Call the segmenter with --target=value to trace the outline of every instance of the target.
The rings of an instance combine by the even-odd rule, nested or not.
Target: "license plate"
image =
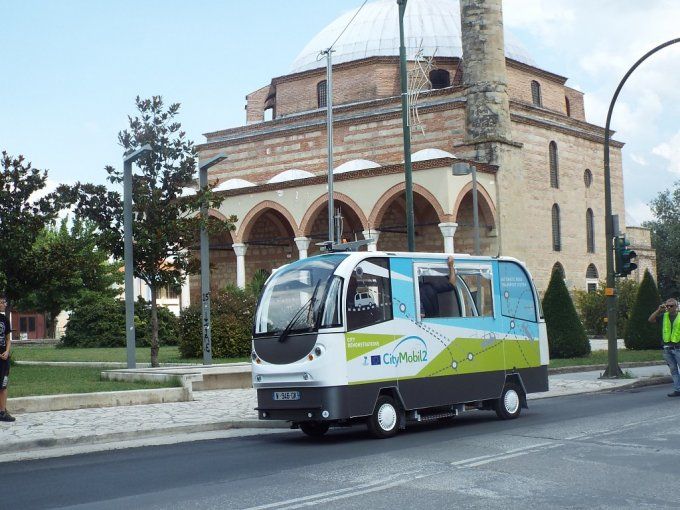
[[[286,391],[284,392],[273,392],[273,400],[283,401],[300,400],[300,391]]]

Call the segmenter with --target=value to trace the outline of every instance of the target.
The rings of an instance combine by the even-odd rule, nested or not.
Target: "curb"
[[[594,371],[600,370],[604,370],[609,366],[606,364],[598,364],[596,365],[581,365],[564,367],[548,368],[548,374],[552,375],[568,373],[574,373]],[[622,363],[619,363],[620,368],[627,368],[651,366],[666,366],[666,363],[661,360],[659,361],[626,362]]]
[[[234,429],[272,429],[291,428],[287,422],[275,420],[264,422],[257,420],[228,420],[214,423],[180,425],[166,428],[141,431],[137,430],[96,435],[58,438],[44,438],[15,442],[3,446],[2,454],[25,452],[30,450],[101,444],[187,433],[206,432]]]

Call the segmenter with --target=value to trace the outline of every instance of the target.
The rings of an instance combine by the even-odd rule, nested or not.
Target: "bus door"
[[[539,312],[538,303],[533,284],[524,268],[516,262],[510,261],[499,261],[499,269],[500,309],[502,317],[503,328],[508,332],[504,342],[506,366],[506,370],[521,372],[525,385],[534,386],[532,380],[538,377],[539,371],[534,369],[548,363],[547,356],[547,345],[541,350],[541,340],[539,332]],[[546,382],[540,381],[539,387],[543,388]],[[526,391],[532,391],[529,386]],[[545,351],[542,359],[542,350]],[[543,391],[539,389],[533,391]]]
[[[396,367],[389,363],[389,358],[384,355],[390,351],[390,345],[397,337],[390,325],[393,316],[389,258],[384,257],[375,257],[362,260],[353,270],[348,281],[345,297],[345,310],[347,330],[346,337],[346,354],[348,383],[350,387],[350,412],[352,416],[371,414],[380,385],[396,385]]]

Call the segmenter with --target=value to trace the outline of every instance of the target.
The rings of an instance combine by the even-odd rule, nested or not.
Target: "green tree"
[[[202,203],[209,207],[218,207],[220,202],[210,190],[190,198],[181,198],[182,188],[194,180],[196,168],[196,150],[193,142],[189,141],[176,118],[180,108],[178,102],[166,107],[160,95],[147,99],[136,98],[137,116],[129,116],[129,128],[119,133],[118,139],[125,152],[137,149],[146,144],[151,146],[152,152],[137,160],[142,174],[133,179],[133,197],[134,274],[149,286],[151,293],[151,364],[158,367],[158,322],[156,296],[157,289],[167,286],[181,287],[186,274],[197,272],[198,262],[190,250],[196,246],[201,225],[213,230],[233,229],[234,216],[225,222],[209,221],[197,214]],[[103,186],[82,185],[78,213],[96,222],[107,247],[115,257],[122,259],[124,250],[123,235],[123,205],[120,193],[106,190]],[[107,165],[110,183],[119,184],[123,182],[123,171]]]
[[[67,205],[72,196],[70,187],[63,185],[58,187],[54,192],[46,193],[47,171],[34,168],[23,156],[13,157],[3,150],[0,162],[0,272],[4,276],[0,281],[0,295],[4,296],[8,315],[19,298],[41,285],[46,276],[36,266],[33,254],[33,248],[35,240],[47,225],[54,221],[59,211]]]
[[[567,358],[584,356],[590,354],[590,344],[583,325],[580,320],[560,272],[555,270],[552,275],[542,303],[547,328],[550,356],[554,358]]]
[[[660,347],[661,343],[661,323],[649,323],[648,318],[661,302],[661,297],[652,276],[646,269],[642,281],[639,287],[624,336],[625,347],[632,350],[651,349]]]
[[[672,189],[668,189],[662,192],[649,204],[655,218],[653,221],[645,222],[644,226],[651,229],[652,244],[656,251],[657,261],[657,269],[661,293],[664,298],[680,296],[680,247],[680,181],[676,181]]]
[[[69,228],[67,219],[63,219],[59,227],[49,226],[42,231],[34,243],[32,257],[36,270],[43,274],[43,279],[33,291],[21,297],[18,304],[22,309],[46,312],[48,335],[55,338],[56,318],[61,311],[72,309],[85,293],[98,293],[113,297],[119,293],[114,286],[123,282],[123,274],[119,271],[120,263],[111,263],[107,252],[99,247],[94,223],[75,220]]]

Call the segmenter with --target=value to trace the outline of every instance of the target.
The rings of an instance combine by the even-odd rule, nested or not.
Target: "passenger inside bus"
[[[418,280],[419,288],[421,318],[426,318],[460,316],[460,307],[455,289],[456,283],[456,274],[454,264],[454,260],[451,255],[447,261],[449,272],[448,276],[420,276]]]

